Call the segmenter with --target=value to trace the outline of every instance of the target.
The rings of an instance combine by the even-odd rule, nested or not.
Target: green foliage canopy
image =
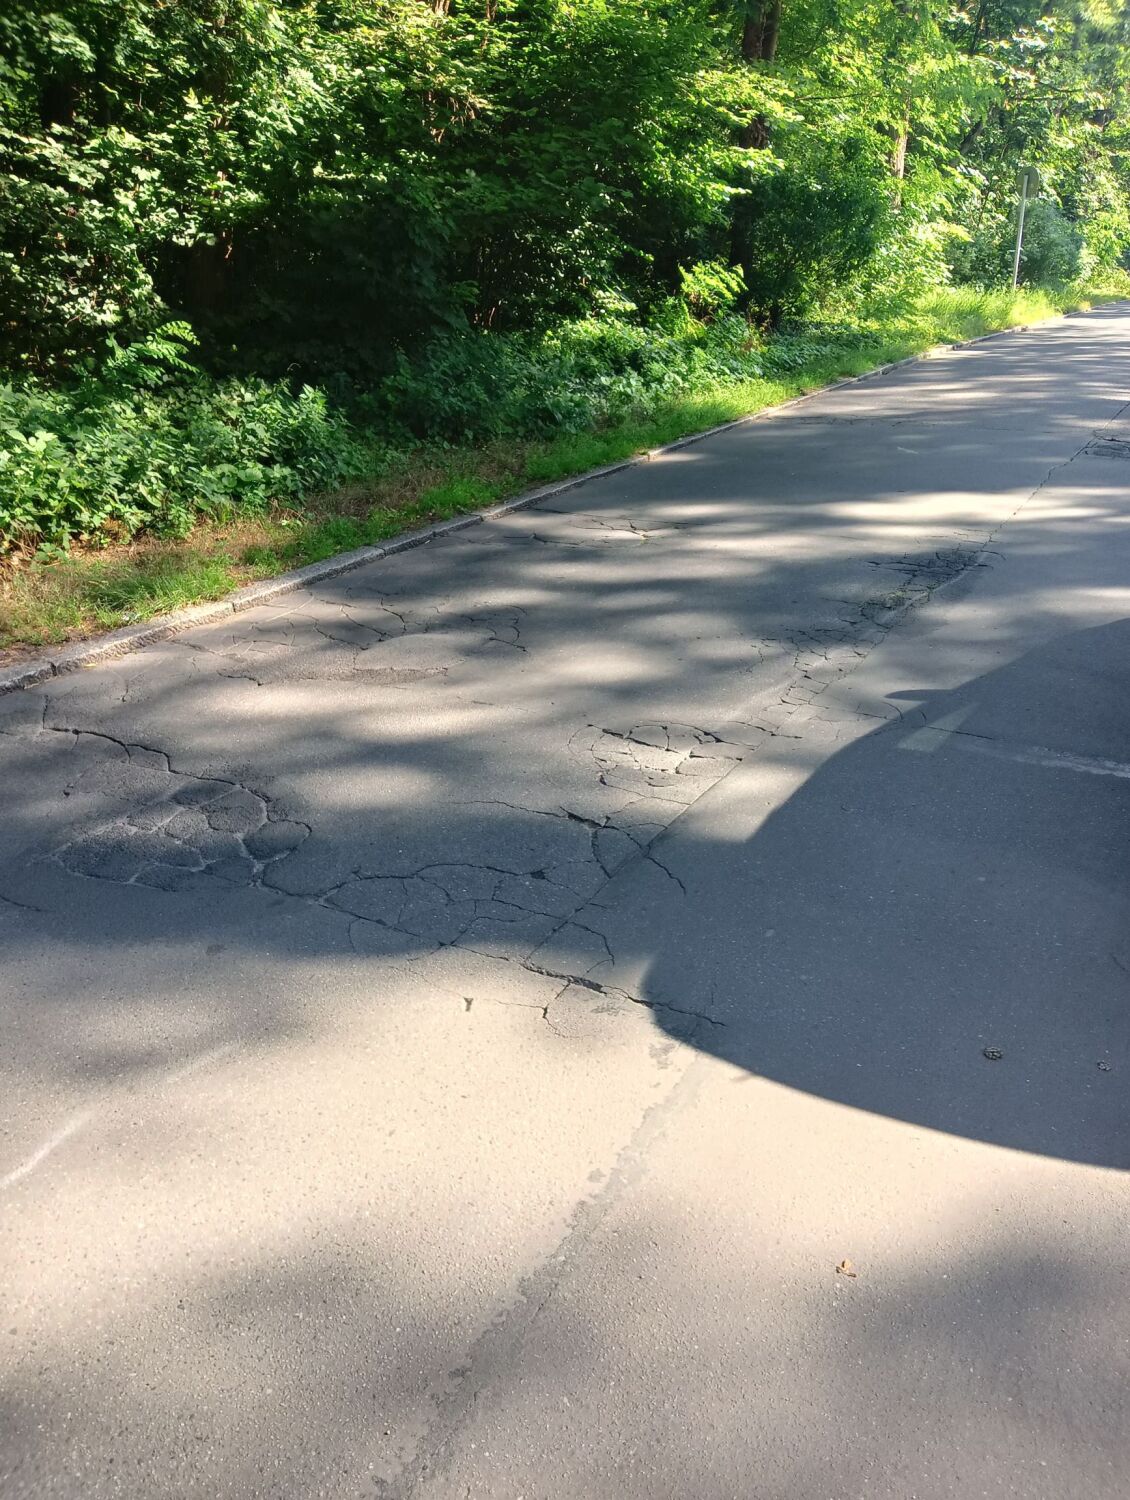
[[[175,317],[192,323],[213,366],[272,374],[377,376],[443,328],[532,328],[601,309],[655,313],[696,263],[730,259],[742,269],[750,308],[777,315],[801,311],[879,267],[937,275],[925,248],[950,236],[954,266],[985,279],[997,275],[1020,161],[1041,167],[1051,211],[1070,222],[1088,265],[1117,263],[1130,241],[1130,169],[1127,152],[1130,7],[1122,0],[961,0],[956,8],[927,0],[434,0],[59,0],[9,0],[0,21],[0,360],[11,369],[58,375]]]

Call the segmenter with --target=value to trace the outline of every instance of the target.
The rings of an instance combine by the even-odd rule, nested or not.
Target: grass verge
[[[49,561],[9,559],[0,575],[0,664],[17,660],[43,648],[221,597],[243,584],[473,510],[534,485],[545,484],[657,447],[699,430],[758,411],[847,376],[945,344],[1036,321],[1105,300],[1102,290],[1068,294],[984,292],[946,287],[909,308],[878,315],[819,335],[787,336],[768,348],[773,371],[657,400],[649,410],[596,431],[567,433],[543,440],[502,440],[476,446],[417,449],[393,459],[379,476],[310,499],[302,505],[224,524],[202,523],[182,542],[149,539],[85,550]]]

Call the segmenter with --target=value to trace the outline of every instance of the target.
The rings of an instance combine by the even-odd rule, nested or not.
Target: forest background
[[[137,618],[655,444],[903,354],[1127,292],[1130,249],[1130,4],[1121,0],[447,0],[71,0],[50,11],[35,0],[10,0],[0,18],[0,647],[53,640]],[[1017,294],[1010,291],[1019,171],[1037,168]]]

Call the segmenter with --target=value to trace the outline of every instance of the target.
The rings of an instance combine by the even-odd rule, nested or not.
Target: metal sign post
[[[1029,192],[1038,190],[1038,178],[1035,168],[1025,167],[1020,170],[1020,184],[1021,192],[1012,278],[1012,286],[1014,290],[1018,287],[1019,275],[1026,211]]]

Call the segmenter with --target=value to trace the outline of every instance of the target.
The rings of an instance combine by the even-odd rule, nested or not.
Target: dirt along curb
[[[911,356],[879,366],[860,375],[844,377],[798,397],[688,435],[657,448],[526,492],[469,514],[410,532],[382,543],[353,550],[241,588],[223,599],[187,608],[97,636],[60,649],[58,654],[25,661],[0,674],[0,696],[132,653],[197,626],[237,614],[281,596],[448,535],[528,507],[592,481],[649,462],[722,433],[776,415],[831,390],[875,379],[893,370],[924,361],[947,352],[1059,322],[1072,313],[998,331],[957,343],[940,345]]]

